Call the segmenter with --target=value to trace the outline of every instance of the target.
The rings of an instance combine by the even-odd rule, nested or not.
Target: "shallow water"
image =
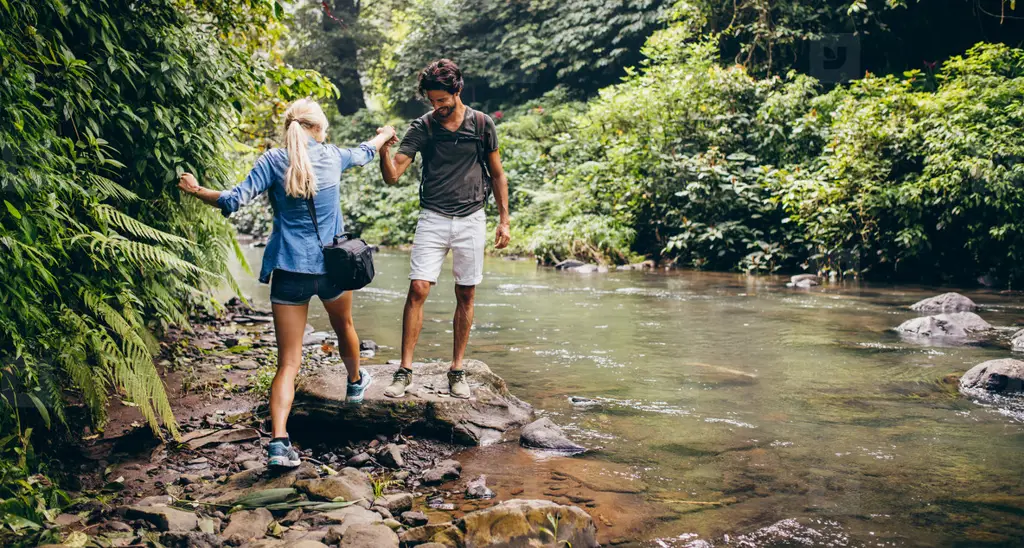
[[[942,379],[983,361],[1012,355],[1005,345],[961,347],[925,346],[898,338],[890,329],[915,315],[905,306],[946,289],[847,282],[806,290],[785,289],[783,278],[700,272],[569,274],[538,268],[530,261],[487,260],[485,282],[478,288],[475,326],[467,356],[484,361],[508,382],[510,390],[567,428],[574,439],[596,450],[579,458],[620,472],[620,482],[636,482],[647,518],[641,531],[629,533],[645,546],[780,546],[785,545],[896,546],[1018,545],[1024,543],[1024,413],[983,406],[955,394]],[[357,293],[355,317],[359,336],[383,346],[376,361],[399,358],[402,307],[408,282],[408,254],[382,251],[376,258],[378,276],[372,287]],[[451,316],[455,305],[449,261],[426,306],[417,360],[450,360]],[[1006,337],[1024,320],[1024,299],[991,292],[963,292],[987,307],[980,314]],[[269,288],[244,275],[241,286],[259,305],[268,306]],[[321,305],[312,305],[310,322],[318,329],[330,329]],[[258,269],[261,249],[248,249],[249,262]],[[571,396],[593,400],[574,405]]]

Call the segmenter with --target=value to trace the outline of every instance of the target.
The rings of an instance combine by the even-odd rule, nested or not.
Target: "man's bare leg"
[[[402,348],[401,367],[411,369],[414,352],[422,328],[423,318],[423,307],[431,289],[431,283],[423,280],[411,280],[403,315]]]
[[[453,358],[451,368],[454,371],[462,369],[462,364],[473,324],[474,310],[475,286],[464,286],[456,285],[455,290],[457,301],[457,306],[454,317],[454,335]]]

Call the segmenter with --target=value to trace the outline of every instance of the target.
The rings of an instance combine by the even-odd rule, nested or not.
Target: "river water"
[[[1024,417],[1001,407],[987,407],[957,395],[945,378],[986,360],[1011,356],[1005,344],[963,347],[926,346],[902,340],[890,329],[915,315],[906,306],[946,289],[844,282],[806,290],[786,289],[783,278],[683,271],[570,274],[539,268],[531,262],[487,259],[485,282],[478,288],[475,324],[467,356],[484,361],[507,381],[511,391],[566,428],[572,438],[594,450],[565,462],[603,480],[588,485],[619,500],[596,500],[606,526],[620,519],[629,525],[612,539],[638,546],[985,546],[1024,545]],[[383,346],[376,361],[399,358],[402,307],[408,283],[408,254],[386,250],[376,256],[378,275],[372,286],[356,294],[354,315],[358,334]],[[449,261],[428,302],[416,360],[450,360],[454,298]],[[511,448],[472,450],[461,458],[501,481],[530,483],[524,477],[548,474],[560,460]],[[1024,299],[992,292],[968,292],[1004,339],[1024,322]],[[269,288],[242,273],[241,286],[260,306],[269,306]],[[310,322],[319,330],[331,329],[318,301],[311,308]],[[247,260],[258,270],[262,249],[247,249]]]

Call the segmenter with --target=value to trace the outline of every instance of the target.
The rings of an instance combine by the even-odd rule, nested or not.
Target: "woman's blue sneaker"
[[[271,441],[268,447],[268,466],[293,468],[299,466],[301,462],[298,454],[291,444],[287,445],[280,441]]]
[[[349,382],[347,385],[347,392],[346,399],[348,403],[361,403],[363,400],[365,390],[369,387],[372,382],[372,377],[369,372],[362,370],[360,372],[361,377],[358,383]]]

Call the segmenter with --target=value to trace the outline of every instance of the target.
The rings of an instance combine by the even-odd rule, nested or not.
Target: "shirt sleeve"
[[[421,118],[417,118],[411,122],[402,139],[399,148],[398,153],[414,158],[417,152],[421,151],[427,139],[427,134],[425,126]]]
[[[275,172],[273,165],[272,151],[267,151],[257,160],[253,168],[242,182],[230,190],[222,192],[217,201],[218,206],[225,217],[229,217],[233,213],[270,188],[274,182]]]
[[[353,166],[363,166],[369,163],[373,158],[375,154],[375,148],[366,141],[355,148],[348,149],[336,148],[339,154],[341,161],[341,171]]]
[[[499,148],[496,126],[493,120],[490,116],[485,114],[484,144],[486,153],[493,152]]]

